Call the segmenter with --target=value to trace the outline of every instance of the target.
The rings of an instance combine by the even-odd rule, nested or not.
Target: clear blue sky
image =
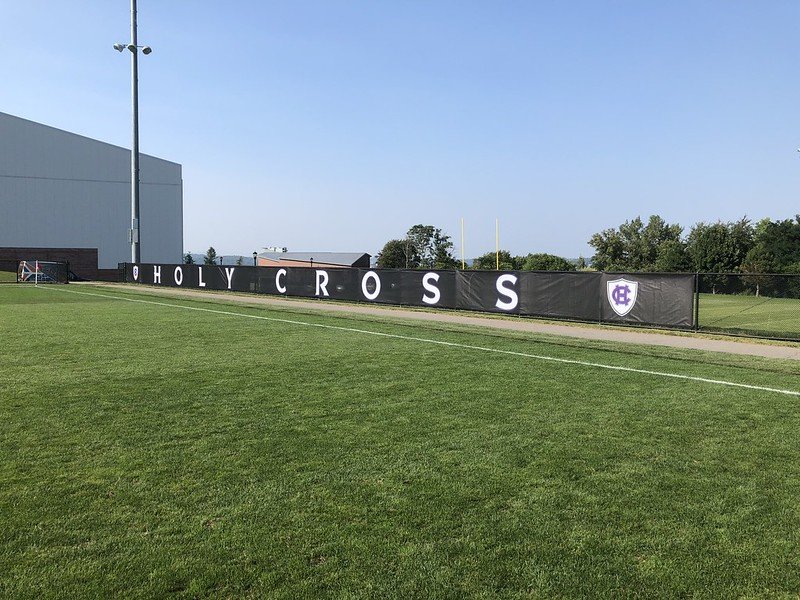
[[[800,76],[797,1],[484,1],[257,1],[139,0],[139,42],[155,49],[140,61],[141,151],[183,164],[186,250],[248,253],[267,245],[288,246],[291,251],[376,251],[416,223],[433,224],[453,236],[459,256],[461,216],[466,222],[466,255],[474,256],[494,249],[495,218],[500,219],[501,245],[515,253],[550,252],[569,257],[592,254],[586,242],[593,233],[639,215],[658,214],[687,228],[698,221],[793,217],[800,207]],[[129,0],[3,0],[0,32],[0,111],[124,146],[130,147],[130,60],[110,47],[129,40]]]

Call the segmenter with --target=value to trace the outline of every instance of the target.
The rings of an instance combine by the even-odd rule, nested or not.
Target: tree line
[[[651,215],[645,225],[640,216],[617,227],[593,234],[588,244],[596,250],[590,264],[594,269],[605,271],[701,272],[706,273],[800,273],[800,214],[796,218],[774,221],[766,217],[754,224],[746,217],[734,222],[696,223],[685,236],[684,229],[678,224],[670,224],[658,215]]]
[[[473,260],[466,268],[487,270],[573,271],[589,268],[600,271],[647,272],[754,273],[800,274],[800,213],[795,218],[775,221],[766,218],[754,223],[746,217],[733,222],[697,223],[685,234],[682,225],[668,223],[658,215],[651,215],[646,223],[639,217],[612,228],[593,234],[588,243],[596,252],[588,262],[581,257],[576,262],[548,253],[531,253],[517,257],[505,250],[487,252]],[[439,228],[429,225],[416,224],[409,229],[404,238],[388,240],[377,256],[377,267],[393,268],[439,270],[460,268],[462,263],[453,256],[453,240]],[[204,256],[204,264],[215,264],[219,258],[211,246]],[[188,263],[195,262],[188,252],[183,259]],[[240,256],[236,264],[243,263]]]
[[[484,253],[465,268],[491,270],[574,271],[589,268],[600,271],[650,272],[753,273],[800,274],[800,214],[793,219],[773,220],[766,218],[754,223],[746,217],[737,221],[712,223],[700,222],[692,226],[686,235],[681,224],[667,223],[660,215],[651,215],[646,223],[639,217],[594,234],[587,243],[596,251],[588,262],[582,257],[574,261],[552,254],[538,253],[516,256],[505,250]],[[390,239],[378,254],[377,265],[383,268],[430,269],[458,269],[462,265],[453,255],[453,245],[451,237],[432,225],[419,225],[410,228],[403,239]]]
[[[430,225],[417,224],[411,227],[403,239],[392,239],[387,242],[377,256],[377,266],[381,268],[430,269],[436,270],[461,268],[461,263],[453,256],[453,243],[451,237],[443,233],[441,229]],[[564,258],[550,254],[542,253],[513,256],[506,249],[498,252],[488,252],[478,257],[470,264],[464,266],[469,269],[493,270],[497,268],[499,256],[499,270],[531,270],[576,271],[576,266],[584,267],[586,263],[576,265]]]
[[[211,265],[222,264],[222,256],[218,256],[213,246],[210,246],[203,257],[203,265]],[[194,264],[195,262],[194,258],[190,252],[184,253],[183,260],[184,264]],[[238,255],[234,265],[240,266],[244,264],[243,257]]]

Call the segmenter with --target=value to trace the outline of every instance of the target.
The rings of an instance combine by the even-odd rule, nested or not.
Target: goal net
[[[31,283],[35,284],[48,283],[67,283],[69,279],[69,271],[67,263],[33,260],[19,262],[17,270],[17,281],[21,283]]]

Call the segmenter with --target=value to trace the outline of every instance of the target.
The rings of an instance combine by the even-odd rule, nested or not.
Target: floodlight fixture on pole
[[[138,123],[138,50],[140,49],[145,56],[152,52],[152,48],[148,46],[137,46],[137,15],[136,0],[131,0],[131,40],[130,44],[116,43],[112,47],[120,53],[127,48],[131,53],[132,120],[131,178],[131,227],[128,232],[129,242],[131,246],[131,263],[140,263],[140,229],[139,225],[140,219],[139,214],[140,210],[139,193],[139,146]]]

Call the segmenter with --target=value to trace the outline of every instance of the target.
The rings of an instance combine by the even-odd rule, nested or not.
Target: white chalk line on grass
[[[458,343],[439,340],[379,332],[362,329],[315,323],[214,309],[188,306],[150,300],[123,297],[107,294],[69,290],[61,288],[46,288],[41,286],[36,288],[138,303],[237,317],[348,332],[430,344],[520,357],[557,363],[632,373],[739,388],[800,397],[800,391],[787,390],[681,374],[663,372],[570,359]]]

